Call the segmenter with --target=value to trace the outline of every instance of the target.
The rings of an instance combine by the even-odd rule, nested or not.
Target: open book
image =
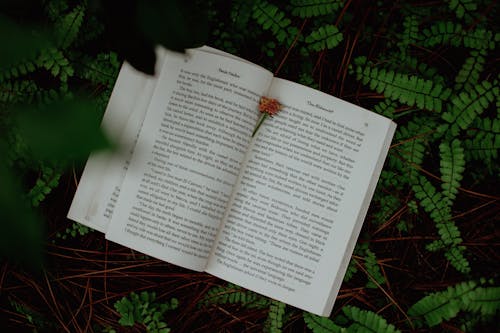
[[[316,90],[279,78],[259,66],[211,48],[205,47],[177,54],[160,49],[156,77],[148,77],[123,64],[101,126],[123,147],[118,152],[93,154],[87,163],[68,215],[71,219],[104,232],[107,239],[168,262],[197,271],[204,271],[246,288],[316,314],[329,315],[332,309],[371,199],[396,126],[391,120]],[[259,118],[258,104],[261,96],[275,97],[284,107],[274,118],[267,118],[255,136],[251,136]]]

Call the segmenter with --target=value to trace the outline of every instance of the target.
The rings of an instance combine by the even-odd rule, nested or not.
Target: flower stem
[[[258,123],[251,136],[253,138],[262,124],[265,119],[266,119],[268,115],[267,113],[263,113]]]

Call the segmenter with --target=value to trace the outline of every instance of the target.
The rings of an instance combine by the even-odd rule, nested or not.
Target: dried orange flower
[[[261,113],[263,113],[253,132],[251,136],[254,137],[260,127],[265,119],[269,116],[269,117],[273,117],[275,115],[282,109],[282,105],[275,99],[262,96],[260,99],[258,108]]]
[[[263,96],[262,96],[259,103],[259,111],[263,113],[267,113],[271,117],[278,113],[281,110],[282,106],[276,99],[270,98]]]

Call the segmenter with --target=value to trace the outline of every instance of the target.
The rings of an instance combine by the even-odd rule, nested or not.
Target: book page
[[[328,315],[331,310],[380,173],[395,127],[391,121],[366,110],[315,90],[281,79],[274,79],[269,96],[278,99],[285,107],[276,117],[266,119],[253,141],[221,230],[214,246],[207,272],[262,294],[317,314]]]
[[[257,109],[259,98],[268,88],[272,79],[271,73],[258,66],[192,49],[186,55],[168,55],[164,64],[133,153],[107,233],[106,238],[144,253],[178,265],[200,271],[204,269],[207,259],[250,140],[249,136],[259,115]]]
[[[158,80],[158,76],[161,70],[166,55],[172,52],[159,47],[156,52],[157,58],[155,76],[149,76],[134,69],[127,63],[123,64],[117,79],[102,121],[102,129],[118,147],[118,151],[106,151],[93,153],[88,160],[79,182],[78,187],[68,214],[68,218],[102,232],[106,231],[115,207],[120,191],[145,115]],[[249,63],[247,61],[211,47],[205,46],[196,50],[221,55]]]
[[[102,232],[106,231],[115,202],[139,131],[152,95],[157,82],[157,76],[149,76],[136,70],[128,63],[124,63],[121,68],[103,118],[101,128],[111,140],[118,145],[118,151],[102,151],[91,154],[85,166],[68,214],[68,218]],[[157,59],[155,68],[156,74],[160,72],[166,52],[163,48],[156,51]]]

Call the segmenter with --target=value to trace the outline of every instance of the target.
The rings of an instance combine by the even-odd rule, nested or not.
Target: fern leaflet
[[[308,328],[312,330],[313,333],[340,333],[344,331],[344,329],[336,324],[328,318],[320,316],[307,312],[303,312],[303,318]]]
[[[305,38],[305,43],[309,44],[309,48],[316,51],[321,51],[325,49],[331,49],[335,47],[343,40],[343,36],[336,26],[330,25],[325,25],[314,31],[310,35]]]
[[[475,312],[484,315],[494,315],[500,308],[500,287],[479,287],[477,282],[473,281],[468,281],[449,287],[443,291],[433,293],[423,298],[416,303],[409,309],[408,314],[413,317],[422,317],[430,327],[435,326],[446,320],[453,318],[461,311]]]
[[[467,129],[476,117],[482,113],[489,105],[492,102],[499,97],[499,88],[497,80],[493,84],[487,81],[483,81],[482,83],[476,85],[473,90],[463,92],[456,96],[452,97],[450,110],[442,114],[442,118],[446,121],[452,124],[451,129],[452,133],[458,133],[459,129]]]
[[[386,320],[382,317],[378,315],[371,311],[363,310],[353,306],[344,306],[342,309],[345,315],[355,323],[348,327],[348,332],[377,332],[394,333],[401,332],[395,328],[392,324],[388,324]]]
[[[265,2],[258,2],[253,9],[253,18],[257,20],[264,30],[268,30],[269,29],[280,43],[285,41],[289,35],[287,28],[291,23],[290,19],[285,17],[285,13],[279,10],[279,8],[272,4]]]
[[[81,27],[85,13],[84,6],[77,6],[71,12],[66,15],[62,16],[55,24],[56,40],[58,46],[65,49],[71,45],[75,41]]]
[[[357,78],[364,84],[369,84],[370,88],[392,99],[397,100],[404,104],[411,106],[415,105],[420,108],[424,108],[430,110],[441,111],[443,101],[448,99],[451,91],[449,88],[444,88],[441,84],[436,84],[431,80],[426,80],[419,77],[401,73],[397,73],[393,71],[370,66],[362,66],[365,62],[365,58],[361,57],[356,59],[357,66],[355,70]]]
[[[492,120],[489,118],[485,118],[480,120],[476,120],[477,126],[474,128],[469,129],[469,133],[473,138],[465,140],[466,155],[471,159],[482,160],[490,166],[492,160],[498,158],[498,151],[500,148],[500,119],[498,118]]]
[[[450,9],[453,10],[458,18],[463,18],[466,12],[471,12],[476,10],[477,9],[477,5],[475,1],[476,0],[448,0]]]
[[[449,206],[451,206],[457,194],[463,172],[465,169],[465,161],[464,152],[460,140],[456,139],[451,142],[452,143],[444,142],[439,145],[441,161],[440,159],[440,168],[441,174],[443,195]]]
[[[270,305],[269,310],[268,316],[264,325],[264,332],[269,333],[280,333],[284,322],[283,318],[285,313],[285,309],[286,305],[280,301],[272,300]]]
[[[344,5],[342,0],[292,0],[291,3],[293,8],[292,10],[292,14],[303,18],[325,15],[329,14],[333,14]]]
[[[467,91],[471,90],[478,82],[480,73],[483,71],[485,61],[486,51],[482,50],[477,51],[475,50],[471,52],[471,56],[465,60],[465,62],[456,77],[455,81],[455,85],[454,89],[457,91],[463,88]]]
[[[429,48],[444,44],[458,47],[462,45],[468,48],[477,49],[494,49],[496,36],[490,31],[482,29],[478,29],[470,31],[464,29],[460,24],[452,22],[443,22],[441,21],[422,31],[422,38],[421,45]]]

